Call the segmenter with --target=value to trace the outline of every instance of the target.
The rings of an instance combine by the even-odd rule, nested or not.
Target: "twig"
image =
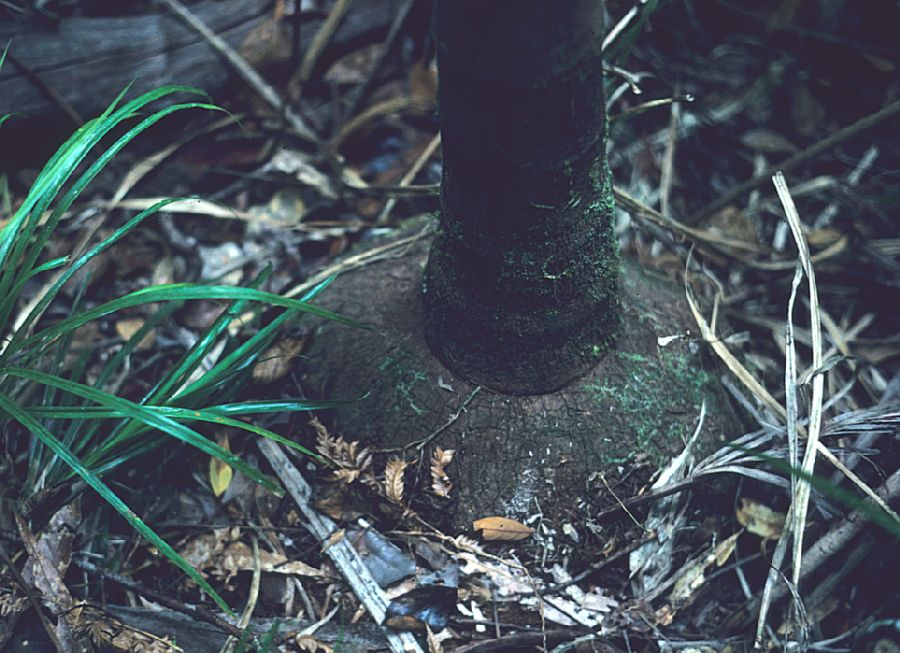
[[[845,547],[870,521],[866,514],[868,510],[876,505],[871,499],[866,499],[863,506],[855,510],[811,546],[805,553],[805,563],[800,576],[801,582],[808,578],[827,561]],[[887,502],[895,501],[900,495],[900,470],[894,472],[876,492],[879,498]],[[784,583],[775,586],[771,593],[771,601],[775,602],[783,598],[788,588]],[[751,613],[757,611],[760,602],[756,601],[749,606]]]
[[[684,221],[687,225],[694,225],[704,218],[720,210],[751,190],[768,182],[774,174],[780,171],[785,172],[810,159],[832,148],[841,142],[891,117],[900,111],[900,99],[890,104],[879,111],[863,118],[836,132],[829,137],[807,148],[784,161],[772,166],[729,191]]]
[[[246,605],[242,614],[238,622],[237,627],[240,631],[245,631],[249,625],[258,600],[259,594],[261,574],[261,564],[258,539],[255,534],[252,536],[253,554],[253,566],[250,590]],[[233,636],[229,636],[221,649],[221,653],[233,653],[237,644],[240,639]]]
[[[228,635],[239,638],[243,635],[241,629],[215,614],[200,606],[193,606],[174,599],[167,595],[142,585],[126,577],[111,571],[98,567],[84,558],[83,555],[75,555],[73,559],[73,564],[88,573],[114,583],[145,597],[167,608],[187,615],[197,620],[213,625]]]
[[[50,86],[33,70],[10,52],[6,51],[6,55],[10,62],[16,66],[25,78],[29,80],[39,91],[43,93],[67,115],[71,119],[75,126],[80,128],[84,125],[84,121],[82,117],[68,101],[54,89]]]
[[[672,187],[675,151],[678,138],[678,127],[680,120],[680,105],[677,103],[671,103],[669,135],[664,152],[661,168],[659,187],[659,202],[660,212],[666,215],[670,215],[669,204],[669,200]],[[676,86],[675,94],[678,90]]]
[[[617,505],[603,510],[593,517],[593,521],[600,522],[617,515],[623,510],[632,510],[644,504],[687,490],[697,483],[697,478],[689,478],[666,486],[657,490],[650,491],[645,494],[627,499]]]
[[[534,647],[560,644],[576,637],[577,633],[571,629],[556,629],[533,633],[525,633],[509,635],[498,638],[475,642],[455,648],[453,653],[488,653],[492,651],[507,650],[530,650]]]
[[[398,10],[390,27],[379,54],[365,82],[357,88],[352,96],[345,114],[349,117],[355,115],[361,103],[365,100],[370,88],[393,46],[400,29],[416,0],[405,0],[404,4]]]
[[[307,82],[322,52],[335,32],[350,6],[351,0],[337,0],[331,10],[326,19],[314,36],[313,40],[305,54],[299,71],[298,80],[301,85]]]
[[[377,624],[382,624],[386,616],[387,598],[354,548],[344,539],[329,541],[339,530],[329,518],[318,513],[310,503],[312,490],[301,474],[293,465],[279,446],[272,441],[261,439],[258,446],[307,520],[308,528],[321,543],[329,543],[325,551]],[[411,633],[397,633],[383,626],[381,626],[393,653],[424,653]]]
[[[27,597],[53,645],[56,650],[60,652],[64,650],[53,625],[49,620],[42,607],[38,599],[32,590],[32,586],[26,582],[24,578],[7,553],[5,548],[0,542],[0,557],[12,574],[15,580]]]
[[[223,39],[214,33],[178,0],[160,0],[169,10],[203,37],[213,49],[223,56],[241,78],[271,107],[280,114],[284,116],[285,120],[295,134],[320,146],[320,140],[299,115],[295,113],[270,85]]]
[[[470,403],[482,388],[479,384],[462,403],[453,415],[442,425],[433,431],[427,436],[419,440],[413,441],[402,447],[372,450],[376,453],[400,453],[414,447],[420,451],[459,419]]]
[[[412,182],[427,162],[434,154],[441,142],[441,136],[439,132],[432,139],[418,157],[414,163],[400,181],[399,186],[404,187],[412,183]],[[376,225],[383,225],[387,223],[391,213],[398,199],[392,197],[388,199],[383,208],[376,221]]]

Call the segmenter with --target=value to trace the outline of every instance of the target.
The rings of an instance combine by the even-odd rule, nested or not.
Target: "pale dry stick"
[[[798,153],[784,161],[770,167],[763,172],[740,184],[703,208],[684,222],[688,224],[696,224],[704,218],[720,210],[754,188],[764,184],[776,173],[786,171],[833,148],[841,142],[887,119],[900,112],[900,100],[892,103],[875,113],[865,117]]]
[[[834,321],[827,311],[820,307],[820,314],[822,323],[834,342],[834,345],[827,350],[823,356],[823,360],[828,360],[838,352],[843,356],[849,360],[852,356],[849,347],[849,343],[854,337],[851,331],[844,332]],[[876,394],[863,375],[859,375],[859,379],[864,388],[875,398]],[[805,378],[809,375],[817,371],[811,367],[800,378]],[[854,364],[854,369],[858,369],[858,365]],[[869,320],[866,324],[866,326],[872,322]],[[865,314],[860,322],[866,318]]]
[[[717,337],[702,314],[688,286],[686,284],[686,295],[689,306],[701,333],[701,337],[711,346],[716,354],[726,365],[729,369],[748,390],[767,407],[771,409],[781,420],[786,420],[786,412],[784,408],[746,369],[728,349],[725,343]],[[836,465],[866,496],[877,504],[900,523],[900,516],[881,500],[871,488],[864,483],[844,466],[838,460]],[[814,449],[829,461],[835,464],[836,459],[822,442],[816,442]],[[807,436],[806,430],[802,425],[798,424],[797,430],[803,438]]]
[[[638,0],[632,7],[607,34],[604,39],[601,46],[601,51],[605,51],[628,26],[640,10],[639,7],[646,4],[647,0]]]
[[[337,0],[326,18],[316,33],[304,56],[299,73],[299,82],[304,85],[309,79],[322,52],[337,29],[350,6],[352,0]]]
[[[328,146],[331,152],[336,152],[348,137],[364,125],[378,117],[404,111],[413,106],[413,101],[408,97],[403,96],[380,102],[369,107],[345,123],[330,140]]]
[[[666,145],[661,166],[659,189],[659,202],[660,212],[665,215],[670,215],[669,202],[672,186],[675,150],[678,136],[678,126],[680,119],[680,103],[674,101],[671,106],[670,117],[669,136]],[[674,93],[677,94],[677,86]]]
[[[302,117],[295,113],[271,86],[247,63],[245,59],[224,40],[213,32],[178,0],[160,0],[169,10],[203,37],[213,49],[222,55],[239,76],[272,108],[284,117],[285,121],[295,134],[317,145],[321,144],[319,138],[306,124]]]
[[[804,236],[798,212],[791,196],[782,172],[778,171],[772,179],[778,195],[781,201],[797,247],[800,264],[807,279],[808,286],[813,369],[820,369],[822,365],[822,347],[821,320],[818,309],[818,297],[815,273],[810,258],[808,245]],[[801,471],[808,476],[813,475],[822,421],[822,407],[824,400],[824,376],[816,373],[812,382],[813,387],[807,431],[807,444],[801,464]],[[793,532],[794,538],[793,543],[792,582],[798,589],[802,560],[802,548],[805,524],[811,488],[809,483],[803,483],[798,486],[793,499],[797,506],[794,516]]]
[[[799,461],[799,420],[797,400],[797,360],[794,333],[793,315],[797,294],[804,273],[798,261],[793,278],[787,310],[785,341],[785,382],[786,437],[788,444],[790,469],[797,469]],[[763,592],[757,619],[755,646],[758,650],[762,648],[767,618],[772,599],[772,593],[780,574],[780,570],[792,530],[796,526],[794,518],[796,504],[792,501],[784,526],[779,536]],[[800,478],[792,474],[790,481],[790,490],[792,499],[797,496]]]
[[[785,389],[786,433],[789,455],[788,460],[792,469],[797,469],[799,461],[799,445],[798,422],[799,413],[797,401],[797,357],[794,334],[793,313],[798,289],[803,277],[802,269],[798,262],[792,282],[791,291],[788,303],[785,342]],[[800,481],[799,477],[791,475],[791,496],[796,496],[797,486]]]
[[[759,604],[757,619],[757,627],[754,645],[755,650],[761,650],[765,649],[763,640],[766,628],[766,620],[770,606],[776,599],[777,588],[786,587],[786,585],[777,585],[776,581],[781,575],[780,569],[787,551],[793,511],[793,504],[785,517],[785,525],[779,538],[772,556],[772,560]]]
[[[261,575],[261,563],[258,539],[255,535],[252,536],[253,554],[253,566],[251,584],[247,603],[243,612],[236,626],[243,631],[248,627],[258,601]],[[221,653],[233,653],[239,640],[233,636],[229,636],[226,640],[221,649]]]
[[[759,246],[746,241],[735,240],[711,231],[696,228],[685,225],[653,209],[630,195],[621,188],[614,186],[613,190],[615,198],[620,207],[639,218],[647,221],[689,239],[700,246],[706,244],[718,248],[726,248],[759,255],[766,254],[768,251]]]
[[[380,625],[384,622],[388,600],[355,549],[343,537],[332,543],[328,541],[339,531],[333,521],[317,512],[311,505],[312,489],[300,473],[277,444],[269,440],[260,439],[258,446],[306,519],[308,528],[321,543],[330,543],[325,551],[374,620]],[[413,635],[407,632],[395,632],[382,625],[382,630],[392,651],[396,653],[424,653]]]
[[[873,165],[879,154],[879,148],[873,144],[866,151],[855,168],[846,175],[845,180],[848,187],[852,188],[858,186],[863,174]],[[814,228],[820,229],[831,224],[832,220],[838,211],[838,203],[832,200],[813,222]]]
[[[344,114],[347,117],[355,115],[361,103],[367,96],[369,89],[374,82],[389,54],[400,30],[416,0],[406,0],[397,12],[382,45],[381,50],[377,57],[365,82],[354,91],[349,102],[348,107]]]
[[[651,100],[641,104],[630,107],[616,114],[608,116],[609,121],[613,123],[625,117],[638,114],[643,113],[651,109],[671,104],[677,104],[683,102],[693,102],[694,98],[689,93],[682,96],[676,96]]]
[[[400,181],[399,186],[404,187],[410,185],[424,166],[431,158],[441,143],[441,136],[439,132],[429,143]],[[387,200],[383,208],[376,221],[376,225],[383,225],[388,222],[391,213],[398,199],[393,197]]]
[[[802,571],[801,580],[805,580],[856,537],[869,520],[865,509],[861,508],[854,511],[811,546],[805,555],[805,565]],[[880,502],[887,503],[900,497],[900,470],[894,472],[878,490],[876,494]],[[748,607],[751,612],[765,601],[773,604],[783,598],[788,589],[787,584],[775,584],[771,588],[767,585],[762,598],[757,604],[752,603]],[[785,552],[786,546],[782,547],[780,541],[773,556],[770,573],[776,573]],[[868,508],[876,505],[874,501],[867,499]],[[757,643],[759,648],[762,643],[760,638]]]

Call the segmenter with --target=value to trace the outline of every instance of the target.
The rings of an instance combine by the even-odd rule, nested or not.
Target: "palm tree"
[[[432,351],[447,367],[466,379],[509,394],[540,394],[556,390],[593,368],[614,339],[619,319],[617,280],[619,266],[612,224],[611,181],[605,154],[605,115],[601,55],[603,6],[598,0],[568,0],[562,3],[538,0],[437,0],[435,21],[439,71],[443,164],[441,227],[432,245],[424,278],[425,334]]]

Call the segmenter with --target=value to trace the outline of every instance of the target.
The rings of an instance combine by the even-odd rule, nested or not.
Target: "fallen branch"
[[[354,548],[343,538],[333,543],[328,540],[339,530],[333,521],[315,511],[310,502],[312,491],[307,482],[278,445],[263,438],[259,443],[260,450],[267,459],[306,519],[308,528],[322,544],[329,543],[325,551],[346,580],[349,586],[376,622],[381,625],[385,618],[388,601],[384,593],[378,585]],[[396,632],[382,625],[383,631],[393,653],[424,653],[413,635],[406,632]]]

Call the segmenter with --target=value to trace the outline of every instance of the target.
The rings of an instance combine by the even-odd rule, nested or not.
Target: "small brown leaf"
[[[755,534],[766,540],[774,540],[780,537],[785,521],[785,514],[776,512],[764,505],[746,498],[741,498],[741,507],[737,510],[736,515],[738,522],[750,532]]]
[[[432,490],[437,496],[447,498],[453,486],[444,469],[452,460],[456,450],[445,450],[440,447],[436,447],[433,453],[431,461]]]
[[[384,483],[385,493],[388,499],[397,503],[402,503],[404,487],[404,471],[409,463],[397,457],[392,457],[387,461],[385,469],[385,479]]]
[[[332,653],[333,650],[331,646],[318,640],[314,637],[310,635],[297,635],[294,642],[300,650],[309,653]]]
[[[143,327],[145,322],[143,318],[124,318],[115,323],[115,330],[117,334],[122,340],[127,341],[139,331]],[[151,329],[141,340],[136,346],[137,351],[145,351],[152,347],[155,341],[155,333]]]
[[[527,539],[535,530],[515,520],[497,516],[493,516],[480,519],[473,522],[473,529],[477,531],[482,531],[482,538],[486,540],[506,541],[510,541]]]
[[[295,357],[303,348],[306,339],[300,338],[298,339],[283,339],[271,346],[260,358],[258,363],[253,367],[252,376],[253,380],[258,383],[271,383],[284,377],[292,368]]]

